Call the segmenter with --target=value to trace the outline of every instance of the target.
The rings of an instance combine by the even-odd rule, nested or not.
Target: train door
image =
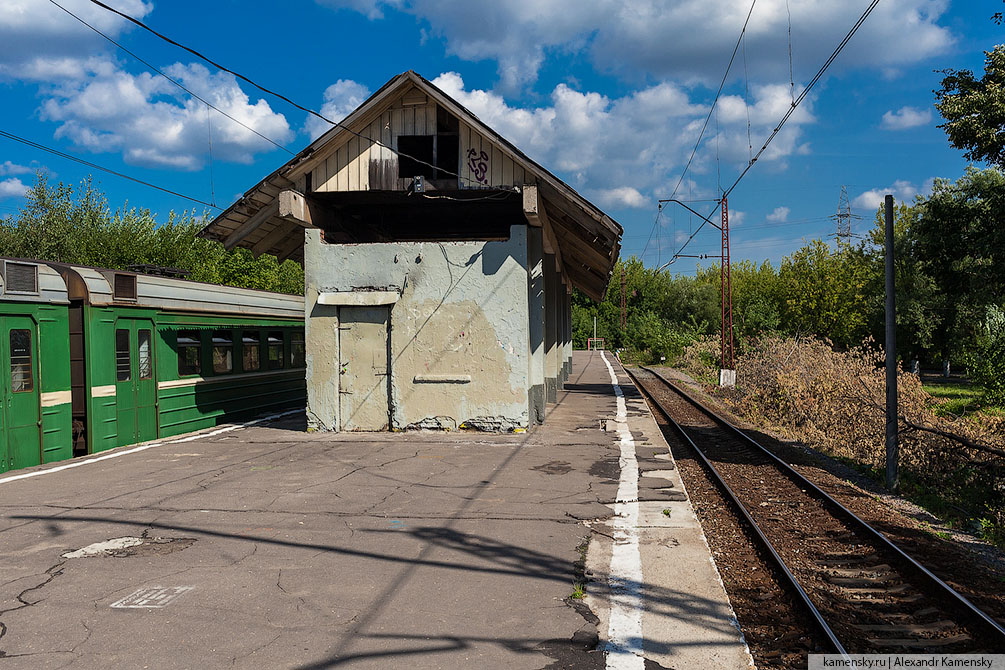
[[[41,463],[39,367],[38,330],[34,320],[25,316],[1,316],[0,321],[0,361],[2,365],[2,408],[0,412],[0,471],[29,467]]]
[[[342,431],[383,431],[389,428],[389,333],[390,311],[387,307],[344,306],[339,309],[339,407]]]
[[[116,384],[116,410],[119,444],[129,444],[157,438],[156,383],[154,376],[153,327],[152,321],[141,319],[119,319],[116,323],[114,339]]]

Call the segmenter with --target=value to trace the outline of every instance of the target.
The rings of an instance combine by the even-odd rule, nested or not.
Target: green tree
[[[901,359],[925,359],[934,342],[934,335],[941,319],[938,307],[940,297],[938,287],[927,271],[917,249],[918,222],[923,212],[923,201],[919,198],[913,206],[902,202],[896,206],[894,214],[894,243],[897,343]],[[863,246],[871,265],[866,292],[868,297],[870,330],[876,342],[883,342],[885,335],[885,213],[881,206],[876,215],[875,224]]]
[[[218,242],[201,238],[198,234],[205,224],[205,216],[170,213],[166,222],[158,223],[151,211],[125,207],[112,213],[106,199],[93,185],[90,179],[84,180],[78,188],[62,183],[52,186],[41,172],[27,194],[27,203],[16,216],[0,219],[0,255],[62,262],[113,269],[124,269],[131,265],[148,264],[189,270],[192,280],[297,294],[303,294],[303,272],[293,260],[279,264],[274,256],[265,255],[255,259],[248,250],[240,249],[229,252]]]
[[[841,244],[835,251],[819,240],[814,240],[783,260],[779,274],[780,291],[783,299],[783,327],[790,332],[816,335],[827,338],[839,346],[850,346],[860,343],[867,333],[867,289],[869,270],[863,252]]]
[[[934,296],[935,308],[941,317],[933,334],[934,344],[945,357],[960,352],[976,338],[980,325],[985,318],[988,306],[1000,304],[1005,293],[1005,228],[1000,224],[1005,210],[1005,174],[994,168],[983,170],[968,168],[964,176],[955,182],[939,179],[934,182],[932,196],[918,204],[918,217],[911,223],[914,249],[925,272],[936,284],[938,291]]]
[[[967,160],[986,162],[1005,168],[1005,45],[999,45],[989,52],[985,52],[985,75],[978,80],[970,70],[946,70],[940,88],[936,93],[936,107],[947,122],[938,126],[945,130],[952,145],[963,151]]]

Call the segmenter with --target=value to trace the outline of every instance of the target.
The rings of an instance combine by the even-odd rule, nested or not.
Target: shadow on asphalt
[[[6,517],[13,520],[70,523],[105,523],[177,532],[189,536],[217,537],[369,559],[406,566],[408,573],[417,568],[426,567],[487,574],[525,577],[572,585],[575,566],[569,560],[494,539],[445,527],[417,527],[405,532],[427,544],[419,558],[411,558],[326,544],[297,542],[269,537],[232,533],[186,525],[118,519],[96,516],[13,515]],[[352,661],[367,658],[400,657],[465,650],[475,643],[492,642],[510,650],[525,653],[543,653],[561,663],[553,667],[592,668],[597,656],[601,659],[597,667],[603,667],[603,654],[596,653],[597,638],[580,632],[571,639],[542,641],[530,639],[487,638],[455,636],[416,636],[421,640],[444,643],[418,649],[409,648],[337,653],[313,663],[297,666],[302,670],[336,667]],[[672,589],[662,588],[644,583],[625,583],[624,588],[631,591],[641,588],[646,595],[647,611],[704,623],[703,627],[710,630],[727,627],[720,611],[721,603]],[[490,565],[478,565],[422,558],[434,549],[462,552]],[[407,635],[373,635],[358,630],[346,632],[353,640],[374,639],[407,639]],[[402,574],[385,592],[397,592],[411,574]],[[667,648],[658,640],[645,640],[646,648],[654,650]],[[403,534],[401,530],[371,530],[363,532]],[[696,645],[709,645],[708,639],[692,641]],[[675,646],[687,645],[688,641],[675,641]],[[376,608],[385,600],[378,598]]]

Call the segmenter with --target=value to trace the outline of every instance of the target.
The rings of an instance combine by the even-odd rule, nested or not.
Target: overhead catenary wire
[[[136,60],[180,89],[222,115],[253,133],[257,136],[291,155],[296,155],[292,151],[216,106],[161,70],[132,51],[105,33],[93,26],[77,15],[54,0],[48,1],[99,35]]]
[[[399,157],[404,157],[444,174],[481,186],[477,180],[443,168],[415,156],[400,151],[382,142],[350,128],[341,122],[332,120],[319,112],[296,102],[285,95],[264,86],[244,75],[226,67],[192,48],[180,43],[131,16],[98,0],[90,0],[91,3],[119,16],[168,43],[189,53],[211,65],[219,70],[230,74],[268,95],[274,96],[290,105],[331,125],[342,129],[360,139],[364,140],[389,151]]]
[[[669,199],[673,199],[680,187],[692,163],[713,113],[716,109],[717,104],[740,46],[757,0],[752,0],[749,10],[739,35],[711,106],[704,120],[702,128],[680,177],[671,194]],[[643,256],[649,245],[648,241],[641,255]]]
[[[0,130],[0,136],[81,164],[86,166],[160,191],[181,198],[218,210],[224,209],[210,202],[169,189],[137,178],[126,174],[82,159],[72,155],[19,136]]]
[[[754,165],[780,131],[784,125],[844,48],[878,4],[880,0],[872,0],[865,10],[810,81],[803,89],[790,105],[790,107],[782,117],[756,154],[750,160],[730,187],[722,192],[722,197],[727,198]],[[694,232],[675,253],[670,262],[680,257],[681,253],[701,230],[707,221],[702,222]],[[715,210],[709,213],[710,217]]]

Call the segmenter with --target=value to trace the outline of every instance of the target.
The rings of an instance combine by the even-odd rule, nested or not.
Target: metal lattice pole
[[[735,370],[733,339],[733,325],[731,283],[731,272],[727,198],[723,197],[721,204],[721,225],[722,243],[721,266],[721,292],[722,314],[721,341],[722,369]]]

